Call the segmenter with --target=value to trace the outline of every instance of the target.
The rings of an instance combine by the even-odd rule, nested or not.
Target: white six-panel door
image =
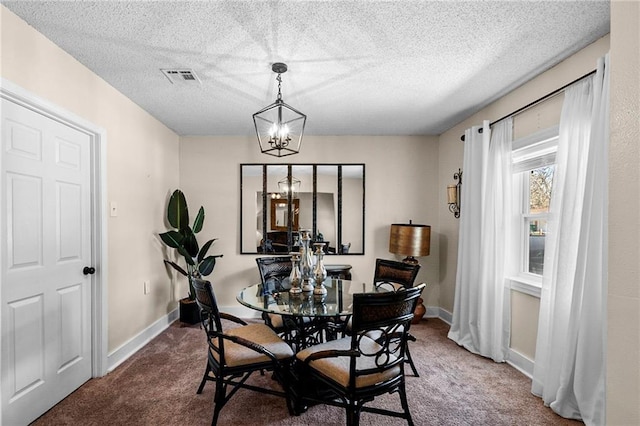
[[[1,367],[2,389],[2,425],[28,424],[89,379],[92,373],[91,348],[91,275],[83,275],[83,267],[92,265],[90,140],[88,135],[16,104],[3,99],[1,128],[2,146],[2,233]]]

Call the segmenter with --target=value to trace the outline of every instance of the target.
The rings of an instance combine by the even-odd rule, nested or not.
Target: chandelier
[[[288,198],[288,193],[291,192],[292,199],[295,199],[300,189],[301,181],[295,177],[291,175],[291,181],[286,177],[278,181],[277,185],[278,185],[279,192],[271,193],[271,198],[277,199],[284,198]]]
[[[290,183],[287,177],[278,181],[278,186],[281,193],[283,197],[287,197],[290,191],[294,199],[300,189],[301,181],[295,177],[291,176],[291,181]]]
[[[278,157],[282,157],[295,154],[299,152],[302,138],[306,121],[306,115],[288,105],[282,100],[281,87],[282,80],[281,75],[287,71],[287,65],[283,63],[274,63],[272,66],[272,71],[277,74],[276,80],[278,83],[278,92],[276,101],[272,104],[253,114],[253,120],[260,147],[262,153]]]

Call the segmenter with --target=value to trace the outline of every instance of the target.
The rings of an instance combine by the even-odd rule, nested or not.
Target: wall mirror
[[[325,254],[364,255],[365,164],[240,164],[241,254],[288,253],[299,249],[299,229],[311,229],[313,242],[325,242]]]

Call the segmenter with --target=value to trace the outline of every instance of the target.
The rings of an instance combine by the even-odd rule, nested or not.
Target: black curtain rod
[[[575,83],[592,75],[596,73],[596,70],[592,70],[592,71],[580,77],[549,93],[512,112],[494,121],[489,124],[490,127],[499,122],[507,118],[518,114],[536,105],[537,104],[546,100],[565,90],[567,88]],[[481,126],[479,129],[479,133],[483,133],[483,129]],[[462,135],[460,139],[463,141],[465,140],[465,135]]]

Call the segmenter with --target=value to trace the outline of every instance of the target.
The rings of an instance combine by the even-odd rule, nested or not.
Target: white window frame
[[[548,220],[549,213],[541,213],[533,214],[529,213],[530,174],[526,172],[545,166],[555,164],[555,159],[559,134],[559,127],[555,126],[537,132],[512,142],[512,157],[513,163],[512,168],[514,179],[514,199],[519,205],[517,218],[519,231],[515,237],[518,240],[515,245],[518,249],[516,275],[511,278],[511,288],[533,296],[540,297],[542,281],[542,275],[529,273],[529,224],[532,219]]]

